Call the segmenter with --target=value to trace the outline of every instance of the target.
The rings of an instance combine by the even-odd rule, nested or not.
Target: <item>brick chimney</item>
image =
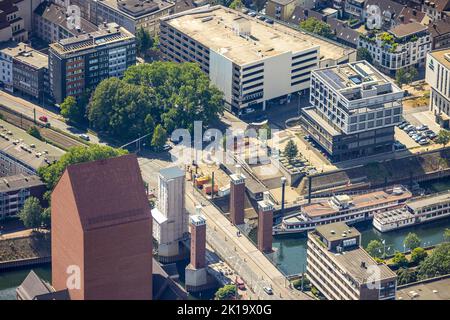
[[[273,203],[270,201],[268,192],[264,192],[264,199],[258,202],[258,232],[257,236],[258,244],[258,249],[263,252],[272,252],[272,242],[273,238],[272,234],[273,224],[273,209],[274,211]]]
[[[190,262],[192,266],[196,269],[200,269],[206,267],[206,221],[205,217],[201,213],[201,206],[196,206],[196,214],[191,216],[190,219],[191,243],[191,247]]]
[[[241,172],[241,166],[236,164],[236,172],[230,176],[230,212],[231,222],[236,225],[244,224],[244,210],[245,188],[245,176]]]

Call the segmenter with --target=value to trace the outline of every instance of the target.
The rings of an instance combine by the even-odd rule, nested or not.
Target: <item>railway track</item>
[[[39,127],[40,129],[41,136],[47,140],[64,149],[68,149],[75,146],[86,146],[86,144],[54,130],[50,128],[46,128],[43,124],[38,122],[36,123],[31,119],[26,116],[8,108],[0,104],[0,112],[3,116],[6,121],[12,124],[25,130],[28,130],[30,127],[35,126]]]

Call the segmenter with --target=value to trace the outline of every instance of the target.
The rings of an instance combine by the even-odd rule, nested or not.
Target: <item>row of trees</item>
[[[68,121],[76,123],[88,122],[93,129],[121,140],[133,139],[150,133],[149,144],[156,148],[161,148],[164,144],[168,134],[177,128],[186,128],[192,130],[194,121],[201,121],[206,125],[218,120],[223,111],[223,93],[211,84],[207,75],[203,73],[197,64],[191,63],[155,62],[150,64],[142,64],[130,67],[126,72],[123,79],[113,78],[106,79],[100,83],[90,97],[89,104],[86,111],[87,98],[77,101],[72,97],[67,97],[61,106],[61,113]]]
[[[333,38],[334,36],[333,31],[330,25],[322,21],[321,21],[314,17],[309,17],[309,18],[301,22],[300,23],[300,28],[305,31],[313,33],[323,37],[329,38]]]
[[[42,227],[46,228],[50,227],[50,207],[46,208],[43,208],[38,198],[34,197],[30,197],[25,200],[24,205],[18,215],[19,218],[23,223],[25,227],[35,229]]]

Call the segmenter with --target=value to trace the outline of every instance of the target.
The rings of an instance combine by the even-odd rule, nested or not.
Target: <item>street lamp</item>
[[[285,195],[285,191],[286,179],[287,181],[286,177],[283,176],[282,178],[281,176],[282,191],[281,209],[281,214],[283,217],[284,211]]]

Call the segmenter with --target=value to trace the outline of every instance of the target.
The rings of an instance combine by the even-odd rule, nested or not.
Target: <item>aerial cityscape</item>
[[[272,311],[265,301],[366,300],[450,300],[450,0],[0,0],[0,301],[5,300],[175,300],[181,306],[175,314],[203,318],[221,312],[207,307],[191,307],[201,300],[244,301],[235,315],[257,314],[268,316]],[[257,300],[261,305],[244,304]]]

